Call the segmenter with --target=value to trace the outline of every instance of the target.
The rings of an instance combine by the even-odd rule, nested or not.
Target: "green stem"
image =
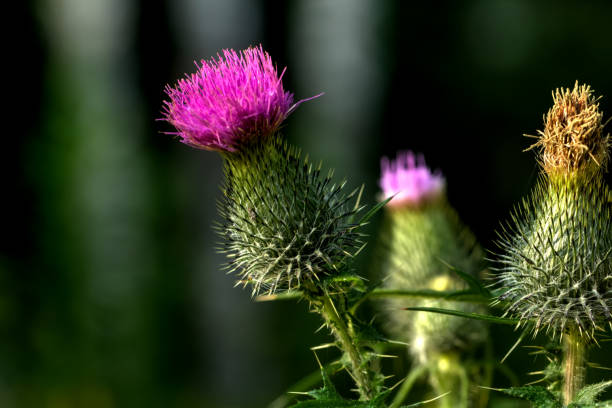
[[[406,398],[413,386],[416,380],[425,373],[425,371],[429,370],[429,365],[421,365],[423,366],[418,366],[411,370],[407,377],[404,380],[400,389],[396,394],[392,403],[388,408],[399,408]]]
[[[450,391],[450,393],[439,401],[439,408],[467,408],[469,395],[469,379],[466,371],[459,359],[459,355],[455,353],[442,353],[436,356],[431,356],[434,363],[430,372],[430,380],[432,387],[437,395],[441,395]]]
[[[585,369],[585,346],[580,337],[576,335],[573,330],[563,336],[564,350],[564,383],[563,392],[564,404],[567,406],[573,401],[577,393],[582,387],[584,379]]]
[[[346,353],[351,363],[351,373],[357,385],[362,400],[371,400],[374,394],[374,391],[367,367],[363,362],[361,354],[350,333],[347,325],[334,306],[331,299],[328,295],[321,296],[322,306],[322,314],[339,342],[341,347]]]

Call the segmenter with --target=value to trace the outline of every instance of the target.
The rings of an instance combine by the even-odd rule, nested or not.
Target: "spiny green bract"
[[[226,241],[222,250],[229,258],[228,269],[241,275],[243,284],[252,284],[254,294],[265,292],[269,294],[292,290],[316,291],[317,284],[327,276],[343,272],[347,261],[361,246],[360,235],[356,230],[359,225],[352,222],[353,215],[359,210],[355,204],[348,206],[355,192],[347,195],[342,190],[345,183],[333,184],[331,171],[325,176],[321,175],[320,166],[315,168],[295,149],[287,146],[277,134],[265,141],[225,156],[226,181],[223,189],[225,197],[219,208],[224,220],[218,231]]]
[[[612,305],[612,204],[610,192],[600,173],[590,178],[560,175],[541,179],[530,199],[524,202],[512,216],[514,226],[502,234],[501,246],[506,252],[500,259],[501,265],[500,282],[506,293],[499,298],[508,302],[506,314],[519,318],[524,325],[532,321],[534,334],[543,329],[554,336],[563,334],[565,330],[575,331],[586,340],[593,339],[597,331],[612,323],[611,313]]]
[[[466,289],[468,285],[451,271],[449,266],[471,273],[479,272],[482,268],[482,255],[472,234],[461,223],[456,214],[442,197],[438,200],[418,209],[408,208],[398,208],[387,211],[386,232],[381,238],[383,244],[381,260],[385,276],[384,287],[409,290],[424,289],[447,291]],[[399,310],[403,307],[416,305],[460,310],[470,312],[483,312],[482,307],[467,303],[438,300],[392,299],[387,302],[388,311],[387,330],[396,337],[410,343],[411,353],[422,364],[434,354],[455,350],[467,350],[481,344],[487,334],[482,322],[428,312],[406,313]]]

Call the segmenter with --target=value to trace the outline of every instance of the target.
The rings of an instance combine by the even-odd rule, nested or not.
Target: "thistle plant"
[[[314,311],[320,313],[333,333],[348,362],[347,369],[355,381],[361,400],[373,400],[379,389],[359,339],[357,327],[347,309],[347,291],[351,283],[360,280],[350,269],[350,260],[362,246],[358,229],[363,224],[354,217],[360,208],[355,199],[355,192],[346,194],[342,184],[333,183],[331,172],[323,174],[320,166],[314,166],[302,157],[296,148],[288,146],[278,131],[282,123],[302,101],[294,104],[292,94],[284,90],[281,79],[268,54],[259,46],[239,52],[225,50],[216,60],[202,61],[197,72],[179,81],[176,86],[166,88],[169,100],[165,102],[164,118],[178,129],[175,133],[184,143],[197,148],[218,151],[224,159],[225,179],[223,186],[224,199],[218,204],[222,222],[217,228],[222,240],[222,250],[228,257],[227,270],[240,276],[238,283],[251,286],[253,295],[266,294],[298,293],[308,301]]]
[[[383,158],[380,184],[383,200],[359,219],[361,191],[345,192],[345,182],[335,183],[332,172],[324,172],[286,142],[279,131],[285,119],[305,100],[297,101],[283,88],[282,76],[261,46],[240,51],[225,50],[216,58],[201,61],[196,72],[165,88],[168,98],[163,107],[163,119],[177,128],[172,134],[191,147],[218,152],[224,160],[223,197],[218,204],[221,222],[215,227],[221,238],[220,249],[227,257],[226,270],[238,277],[236,284],[250,287],[252,296],[271,299],[298,297],[307,301],[312,311],[320,314],[343,355],[331,365],[346,369],[355,382],[358,399],[345,400],[334,388],[325,367],[321,367],[323,387],[306,393],[313,400],[298,402],[293,408],[324,407],[384,408],[392,389],[384,385],[385,378],[379,371],[375,343],[386,343],[371,325],[355,317],[357,308],[369,297],[384,297],[384,326],[392,338],[408,343],[413,366],[390,406],[399,408],[416,377],[425,373],[437,398],[408,406],[413,408],[435,400],[443,408],[481,407],[487,404],[487,392],[473,385],[488,385],[491,373],[485,350],[490,350],[485,321],[517,325],[535,336],[540,331],[562,342],[563,358],[542,371],[551,384],[548,389],[521,387],[500,390],[535,402],[536,406],[584,408],[611,406],[609,402],[598,404],[596,398],[612,381],[583,387],[587,347],[596,342],[612,323],[612,194],[604,179],[609,161],[610,136],[605,133],[598,101],[588,85],[555,91],[553,104],[534,145],[542,171],[537,187],[512,216],[512,225],[501,233],[499,293],[493,304],[506,309],[503,317],[485,315],[486,307],[473,300],[490,301],[492,294],[478,279],[485,266],[479,245],[446,200],[444,176],[427,168],[422,157],[400,152],[394,161]],[[380,265],[384,275],[382,288],[371,287],[353,270],[352,259],[364,247],[362,228],[372,214],[385,205],[384,233],[380,236]]]
[[[538,159],[542,172],[539,182],[529,198],[512,215],[512,225],[502,233],[499,282],[504,293],[498,300],[505,308],[507,316],[519,319],[519,325],[534,334],[542,331],[554,339],[562,339],[564,384],[560,390],[565,406],[572,402],[583,385],[585,372],[585,350],[591,344],[595,343],[608,326],[612,327],[612,195],[604,179],[609,159],[610,136],[605,133],[598,101],[590,87],[576,83],[573,89],[557,89],[553,94],[554,105],[544,117],[544,130],[538,132],[537,141],[531,148],[538,150]]]
[[[386,207],[386,227],[381,238],[383,243],[381,260],[384,276],[384,286],[389,289],[449,291],[467,290],[467,284],[452,271],[452,267],[476,275],[483,269],[481,252],[474,237],[460,221],[457,215],[447,202],[445,194],[445,180],[440,173],[434,173],[426,166],[422,157],[416,158],[412,152],[399,153],[396,160],[381,159],[382,174],[380,182],[383,197],[393,197]],[[386,329],[393,337],[408,343],[415,367],[426,367],[432,387],[439,395],[452,390],[451,394],[438,400],[441,407],[467,407],[469,383],[465,354],[482,346],[487,335],[485,326],[479,321],[426,312],[408,313],[399,311],[403,307],[415,305],[473,312],[481,311],[483,307],[472,304],[436,299],[421,300],[396,298],[386,301]],[[476,406],[475,393],[473,389],[472,406]]]

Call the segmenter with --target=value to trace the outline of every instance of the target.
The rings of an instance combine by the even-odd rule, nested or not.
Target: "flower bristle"
[[[612,203],[609,199],[611,192],[601,176],[586,182],[569,175],[565,177],[541,178],[530,199],[525,201],[512,215],[512,226],[503,230],[499,244],[505,253],[500,256],[500,284],[505,293],[499,299],[507,304],[506,315],[520,319],[520,326],[531,325],[534,335],[543,330],[553,337],[561,336],[568,330],[578,334],[586,341],[595,340],[597,333],[604,330],[612,321]]]
[[[164,104],[163,111],[164,119],[176,127],[177,132],[171,133],[179,136],[182,142],[196,148],[225,152],[232,152],[240,149],[244,142],[250,139],[266,136],[277,130],[285,119],[297,105],[293,105],[293,94],[285,91],[281,79],[268,53],[261,46],[237,52],[229,49],[222,50],[222,56],[218,54],[217,59],[202,60],[196,72],[178,81],[175,87],[167,86],[165,90],[169,98]]]
[[[580,85],[576,82],[573,89],[565,88],[556,89],[553,93],[553,105],[544,118],[544,131],[538,131],[538,141],[528,149],[540,148],[539,160],[544,170],[549,174],[591,173],[600,169],[605,170],[609,160],[610,135],[604,133],[603,115],[599,108],[599,101],[601,97],[595,97],[590,86],[586,85]]]
[[[386,157],[381,158],[381,176],[379,182],[383,199],[393,196],[392,200],[388,204],[388,208],[400,208],[404,206],[409,206],[416,207],[437,199],[444,194],[445,186],[445,178],[438,172],[433,172],[428,168],[422,155],[415,156],[413,152],[407,151],[405,152],[399,152],[395,160],[390,160]]]
[[[225,240],[223,250],[229,259],[228,270],[240,274],[245,285],[251,284],[254,295],[263,293],[270,294],[299,289],[312,290],[328,276],[340,273],[350,258],[362,245],[357,224],[353,223],[353,217],[359,209],[351,204],[355,192],[347,194],[342,191],[345,183],[335,184],[332,180],[332,172],[322,175],[320,166],[316,167],[301,157],[299,151],[286,145],[277,134],[264,143],[253,146],[225,160],[226,182],[224,188],[224,201],[221,206],[222,224],[218,231]]]

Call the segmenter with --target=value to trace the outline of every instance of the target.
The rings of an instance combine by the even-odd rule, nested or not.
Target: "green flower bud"
[[[482,271],[482,256],[475,239],[468,229],[462,225],[457,215],[447,202],[444,192],[445,181],[441,174],[431,172],[426,166],[423,159],[408,152],[399,154],[396,161],[381,160],[382,174],[380,183],[384,196],[394,196],[387,207],[384,232],[381,236],[380,262],[384,273],[384,287],[391,289],[408,290],[429,289],[441,291],[465,290],[468,286],[448,266],[470,273]],[[405,313],[398,309],[409,306],[423,306],[482,312],[482,307],[465,303],[440,300],[402,299],[392,299],[387,302],[386,328],[394,337],[410,343],[411,355],[422,364],[437,354],[458,350],[466,350],[482,343],[487,334],[483,322],[427,312]]]
[[[467,228],[462,225],[457,215],[443,198],[419,208],[410,207],[394,208],[387,212],[387,238],[383,238],[384,251],[383,266],[385,273],[384,287],[409,290],[428,289],[440,291],[453,291],[467,289],[466,283],[450,270],[449,266],[471,273],[482,270],[482,254],[473,236]],[[408,306],[424,306],[482,313],[484,308],[480,305],[434,299],[425,300],[415,299],[390,299],[387,304],[387,330],[397,338],[409,343],[412,356],[420,363],[424,363],[434,355],[451,351],[466,351],[478,346],[486,339],[486,330],[484,324],[480,321],[427,312],[403,313],[397,310]]]
[[[265,293],[269,294],[300,289],[306,292],[316,292],[319,284],[326,277],[342,273],[349,258],[362,246],[357,229],[359,225],[353,223],[352,219],[357,210],[354,205],[348,206],[354,193],[346,195],[342,190],[345,183],[337,184],[332,183],[332,171],[323,177],[320,167],[314,167],[295,149],[287,146],[278,135],[273,135],[263,141],[259,141],[236,152],[224,154],[226,179],[223,189],[225,198],[220,207],[223,223],[217,228],[225,241],[223,249],[229,259],[228,268],[230,272],[238,272],[242,278],[241,283],[253,285],[253,294]]]

